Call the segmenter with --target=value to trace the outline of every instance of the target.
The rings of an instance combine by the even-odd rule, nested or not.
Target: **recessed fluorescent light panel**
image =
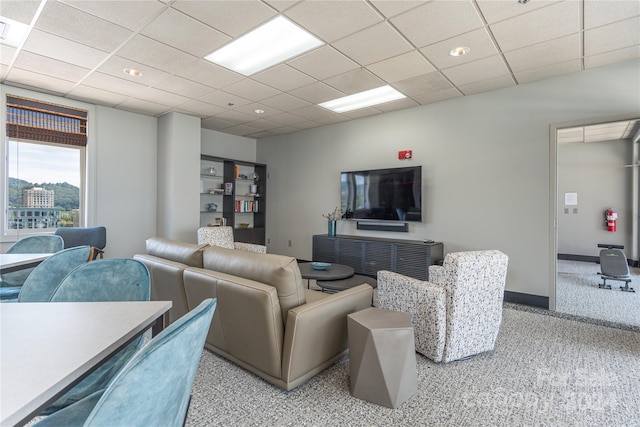
[[[280,16],[250,32],[208,55],[204,59],[230,69],[246,76],[253,74],[320,46],[325,43],[304,30],[284,17]]]
[[[380,104],[400,99],[406,98],[406,96],[390,86],[386,85],[378,88],[358,93],[333,100],[318,104],[320,106],[338,113],[341,113]]]
[[[29,26],[20,22],[16,21],[0,16],[0,43],[13,47],[17,47],[21,44],[25,37],[28,31]]]

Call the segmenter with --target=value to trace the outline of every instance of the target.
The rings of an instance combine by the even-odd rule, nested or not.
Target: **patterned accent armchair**
[[[198,244],[208,244],[212,246],[216,246],[231,249],[243,250],[256,253],[267,253],[266,246],[248,243],[238,242],[234,242],[233,232],[233,228],[229,226],[216,226],[214,227],[205,227],[199,228],[197,232]]]
[[[406,312],[411,315],[414,327],[416,351],[436,362],[448,362],[465,358],[483,352],[493,350],[502,319],[502,308],[508,261],[507,255],[496,250],[451,253],[446,255],[442,266],[429,266],[429,281],[424,281],[387,271],[378,271],[378,305],[382,308]]]

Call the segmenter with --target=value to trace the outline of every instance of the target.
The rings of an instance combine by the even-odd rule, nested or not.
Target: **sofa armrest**
[[[234,242],[234,249],[239,250],[243,250],[256,253],[261,253],[266,254],[267,252],[267,247],[263,245],[254,244],[241,242]]]
[[[294,308],[288,311],[283,350],[283,380],[289,385],[288,389],[293,388],[332,364],[347,350],[347,315],[351,313],[365,309],[371,306],[373,289],[370,285],[364,284]]]
[[[442,287],[427,281],[420,280],[389,271],[379,271],[377,275],[378,279],[378,304],[380,308],[405,312],[410,314],[414,329],[416,351],[437,362],[442,361],[446,335],[446,290]]]

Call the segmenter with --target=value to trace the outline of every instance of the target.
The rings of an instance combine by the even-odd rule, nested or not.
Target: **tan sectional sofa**
[[[175,320],[206,298],[218,298],[217,308],[204,347],[225,357],[282,389],[289,390],[301,384],[343,357],[347,351],[347,314],[370,307],[374,290],[367,283],[336,294],[328,294],[306,289],[295,258],[271,254],[261,254],[204,245],[197,245],[157,238],[147,240],[147,254],[133,257],[146,264],[152,277],[152,298],[174,301],[169,320]]]

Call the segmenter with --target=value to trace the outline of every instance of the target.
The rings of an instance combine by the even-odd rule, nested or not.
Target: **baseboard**
[[[521,293],[509,291],[504,291],[504,301],[512,303],[522,304],[547,309],[549,308],[549,298],[547,297]]]

